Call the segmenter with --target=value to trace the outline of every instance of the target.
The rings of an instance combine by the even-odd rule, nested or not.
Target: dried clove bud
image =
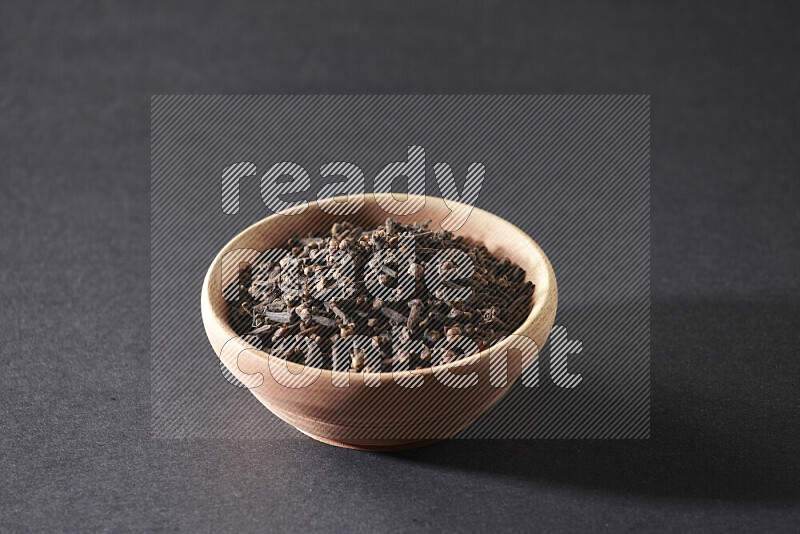
[[[351,351],[351,369],[357,371],[361,371],[364,365],[365,359],[365,349],[358,349],[360,350]]]
[[[460,337],[462,333],[461,329],[457,324],[446,329],[445,336],[447,342],[452,343],[456,342]]]
[[[422,300],[417,298],[410,301],[408,305],[411,309],[407,321],[406,326],[408,330],[413,332],[421,316],[424,306]]]
[[[421,264],[413,262],[409,264],[408,273],[416,279],[418,280],[422,278],[424,274],[424,268]]]
[[[340,337],[343,339],[349,337],[353,334],[355,328],[354,324],[350,323],[350,324],[340,326]]]
[[[451,260],[446,260],[440,264],[439,269],[439,274],[446,274],[457,269],[456,264]]]

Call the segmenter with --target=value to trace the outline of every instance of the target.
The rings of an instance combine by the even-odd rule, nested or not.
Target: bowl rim
[[[455,206],[471,209],[470,216],[476,211],[493,222],[500,222],[509,226],[539,257],[543,262],[546,274],[543,281],[535,280],[535,291],[541,287],[543,298],[534,304],[524,322],[500,342],[470,356],[451,362],[428,367],[407,370],[372,372],[361,371],[354,374],[364,377],[377,377],[381,384],[387,376],[396,381],[399,378],[434,375],[449,369],[457,369],[461,367],[470,367],[494,351],[500,350],[511,342],[514,337],[534,324],[538,318],[551,308],[557,308],[557,284],[555,274],[549,259],[542,249],[528,234],[512,223],[486,210],[457,201],[431,195],[406,194],[407,200],[422,199],[424,204],[427,199],[434,199],[445,203],[452,210]],[[236,339],[242,346],[240,352],[247,350],[268,364],[270,358],[284,362],[292,374],[302,373],[306,366],[277,357],[259,349],[245,340],[233,330],[226,319],[217,313],[208,294],[212,275],[220,265],[223,253],[231,244],[260,225],[269,225],[268,221],[284,216],[287,211],[297,210],[295,208],[288,208],[259,220],[248,226],[226,242],[213,259],[204,277],[201,293],[201,310],[205,309],[207,304],[210,319],[222,329],[228,339]],[[318,210],[320,202],[346,202],[349,198],[348,194],[307,201],[308,207],[302,212],[291,216],[306,215],[313,203]],[[317,368],[321,373],[314,381],[318,381],[322,374],[331,379],[336,376],[349,376],[354,372]],[[374,199],[398,200],[391,193],[373,193],[365,192],[365,202],[368,196]],[[206,314],[202,313],[203,324],[207,321]],[[537,352],[541,351],[542,347],[537,347]]]

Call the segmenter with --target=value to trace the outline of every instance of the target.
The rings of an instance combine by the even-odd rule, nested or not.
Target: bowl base
[[[354,442],[343,442],[334,440],[313,434],[300,429],[296,429],[304,434],[318,441],[326,444],[349,449],[378,452],[398,451],[417,448],[436,443],[442,441],[447,438],[435,439],[403,440],[373,440]]]

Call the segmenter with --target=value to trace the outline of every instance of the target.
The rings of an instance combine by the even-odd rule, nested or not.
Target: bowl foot
[[[344,442],[330,439],[320,436],[298,429],[302,433],[314,439],[323,443],[343,448],[358,450],[381,452],[382,451],[395,451],[411,449],[421,447],[442,441],[447,438],[435,439],[403,440],[368,440],[353,442]]]

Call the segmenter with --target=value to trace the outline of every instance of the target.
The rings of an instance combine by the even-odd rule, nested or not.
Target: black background
[[[795,530],[800,520],[797,329],[798,305],[798,131],[797,8],[791,3],[711,3],[573,2],[564,3],[294,2],[265,4],[168,4],[3,3],[0,7],[1,296],[0,530],[100,530],[441,530]],[[631,93],[652,95],[651,439],[639,441],[449,441],[419,450],[389,454],[354,453],[306,440],[267,443],[226,440],[167,441],[150,439],[149,366],[149,104],[152,93]]]

